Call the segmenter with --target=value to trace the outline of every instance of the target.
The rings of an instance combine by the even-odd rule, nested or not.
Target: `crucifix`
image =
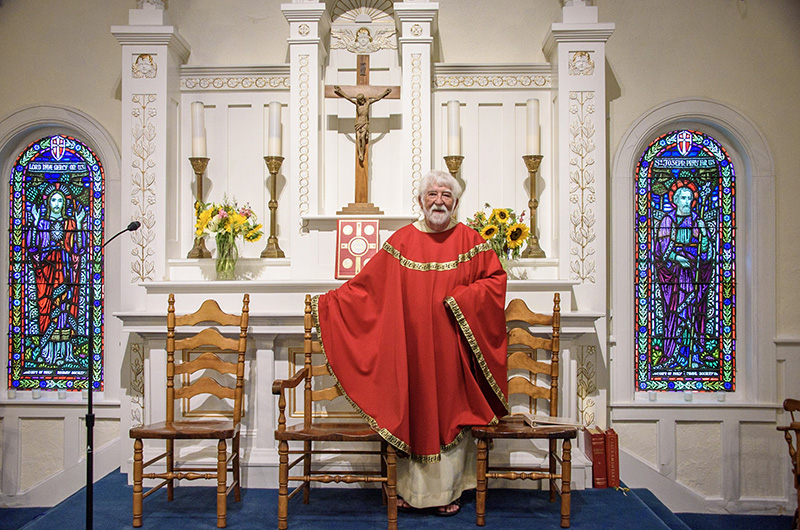
[[[336,214],[380,214],[384,213],[377,207],[369,202],[369,109],[372,104],[384,98],[393,99],[400,99],[400,87],[369,86],[369,55],[359,54],[357,58],[357,84],[353,86],[336,86],[325,85],[325,97],[340,97],[346,99],[355,105],[356,111],[355,134],[356,138],[355,175],[355,202],[343,208]]]

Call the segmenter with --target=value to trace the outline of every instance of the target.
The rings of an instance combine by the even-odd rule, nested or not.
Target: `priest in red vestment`
[[[418,200],[426,217],[395,232],[356,277],[336,290],[314,298],[313,309],[319,336],[331,373],[351,403],[383,438],[409,457],[398,461],[399,509],[435,507],[438,515],[456,515],[462,490],[475,488],[475,449],[468,429],[471,425],[492,423],[507,413],[506,334],[504,311],[507,278],[495,253],[476,231],[451,219],[462,189],[456,180],[445,172],[433,171],[421,181]]]

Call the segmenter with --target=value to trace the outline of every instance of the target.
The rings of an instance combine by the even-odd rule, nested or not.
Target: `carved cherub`
[[[391,28],[385,29],[377,29],[373,38],[369,29],[365,27],[362,27],[357,30],[355,36],[351,30],[345,29],[331,29],[331,49],[345,49],[353,53],[360,54],[367,54],[372,53],[381,49],[397,49],[397,44],[393,38],[395,34],[395,29]]]

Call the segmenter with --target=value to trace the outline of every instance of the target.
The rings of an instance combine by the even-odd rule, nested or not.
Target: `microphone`
[[[136,231],[140,228],[141,224],[139,221],[132,221],[126,228],[120,231],[113,236],[107,241],[103,244],[103,248],[116,238],[122,234],[131,231],[131,232]]]

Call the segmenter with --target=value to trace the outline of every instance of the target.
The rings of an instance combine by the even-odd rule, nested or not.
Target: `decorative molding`
[[[422,176],[422,148],[423,144],[422,127],[422,100],[421,98],[422,54],[418,53],[411,53],[411,92],[412,98],[411,103],[412,107],[411,112],[412,117],[411,122],[412,162],[412,212],[416,215],[420,214],[420,208],[418,203],[415,199],[416,195]]]
[[[423,29],[421,25],[417,24],[413,24],[410,29],[410,32],[413,36],[418,37],[422,35],[423,31]]]
[[[152,79],[157,77],[157,69],[156,54],[139,54],[132,58],[132,77],[136,79],[148,78]]]
[[[596,371],[596,357],[597,351],[596,346],[579,346],[576,353],[577,361],[577,382],[578,412],[580,422],[585,426],[589,426],[595,423],[595,408],[596,402],[591,396],[597,394]]]
[[[220,90],[224,91],[235,90],[288,90],[290,86],[290,75],[289,66],[279,66],[255,67],[185,67],[181,69],[180,91],[202,90],[207,91]]]
[[[349,29],[339,29],[335,28],[331,30],[331,34],[330,49],[345,49],[351,53],[360,54],[369,54],[384,49],[397,49],[397,45],[394,28],[376,29],[373,37],[368,27],[362,27],[357,30],[355,34]]]
[[[302,36],[307,36],[310,32],[310,28],[308,24],[304,23],[303,23],[299,25],[298,29],[298,33]]]
[[[157,199],[155,190],[156,178],[154,168],[156,163],[153,156],[156,150],[156,127],[153,119],[158,114],[154,104],[157,99],[157,94],[133,94],[131,113],[133,118],[131,150],[133,155],[131,165],[131,203],[133,208],[132,219],[141,222],[141,229],[130,233],[133,244],[132,254],[134,258],[131,264],[132,277],[131,283],[154,279],[155,265],[152,257],[155,253],[153,246],[155,239],[155,224],[156,214],[153,208]]]
[[[569,96],[570,131],[569,192],[571,233],[570,262],[571,278],[579,280],[583,283],[587,282],[596,283],[595,251],[596,235],[595,229],[596,219],[593,205],[596,200],[595,175],[593,170],[595,145],[594,140],[596,130],[592,120],[595,113],[595,91],[570,91]]]
[[[552,75],[550,65],[491,65],[439,64],[434,66],[433,83],[435,88],[440,89],[452,88],[467,89],[509,89],[552,88]]]
[[[131,400],[131,426],[136,427],[144,424],[144,413],[145,409],[144,396],[144,351],[145,347],[143,343],[136,342],[132,342],[130,350],[130,378]]]
[[[591,53],[588,51],[575,51],[572,55],[569,61],[569,76],[593,76],[595,71],[595,64],[591,57]]]
[[[310,177],[310,166],[309,162],[310,152],[310,128],[313,121],[310,113],[309,100],[309,85],[310,71],[308,54],[302,54],[298,56],[299,66],[299,122],[298,174],[299,190],[299,206],[300,232],[302,233],[307,230],[307,221],[302,217],[310,211],[309,185]]]

